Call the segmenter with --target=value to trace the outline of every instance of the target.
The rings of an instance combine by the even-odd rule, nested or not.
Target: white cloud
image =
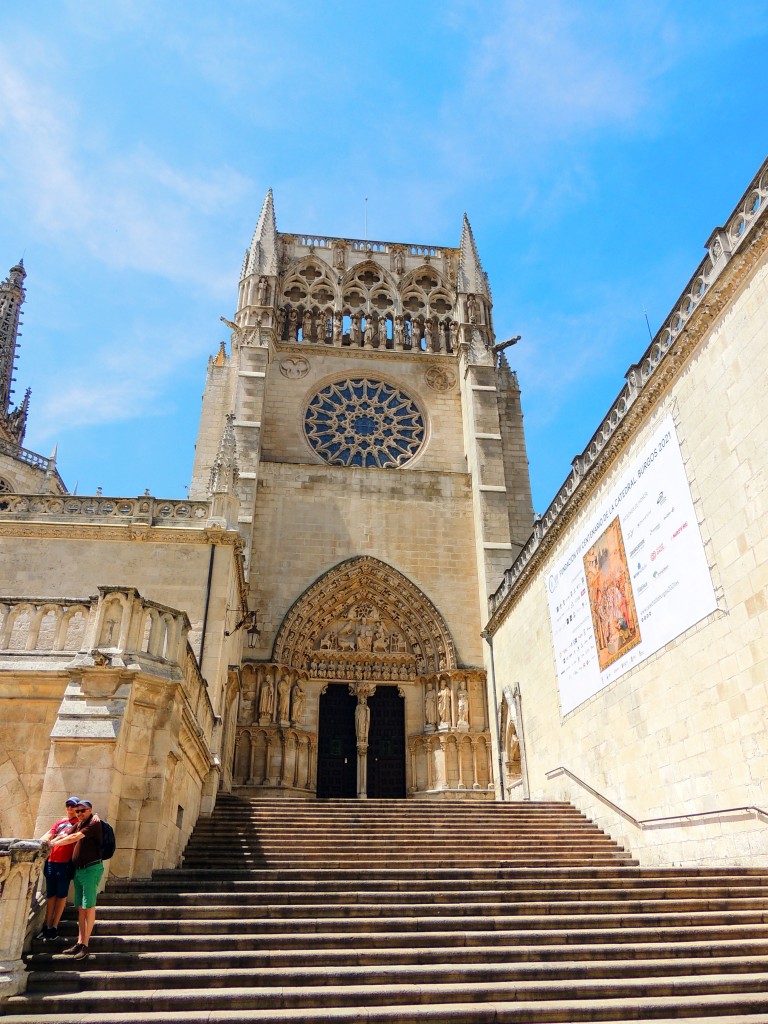
[[[110,267],[139,269],[173,279],[212,284],[202,233],[205,220],[236,205],[252,188],[247,178],[226,165],[208,168],[196,174],[176,168],[143,144],[114,155],[108,140],[99,141],[97,131],[83,132],[75,104],[38,77],[22,72],[7,49],[0,49],[0,125],[6,140],[0,156],[0,170],[7,192],[42,233],[80,256],[84,251]]]

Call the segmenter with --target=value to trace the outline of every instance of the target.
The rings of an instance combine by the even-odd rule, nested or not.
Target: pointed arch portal
[[[394,568],[370,556],[359,556],[344,562],[329,571],[305,591],[288,612],[276,638],[273,661],[298,669],[304,669],[316,677],[343,680],[411,681],[423,675],[454,669],[456,665],[455,646],[444,619],[420,589]]]

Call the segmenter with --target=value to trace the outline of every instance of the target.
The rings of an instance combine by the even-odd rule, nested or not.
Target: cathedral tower
[[[242,270],[228,356],[224,346],[209,364],[190,498],[210,495],[216,460],[227,431],[234,438],[238,527],[244,539],[251,609],[256,615],[244,661],[235,782],[305,795],[494,795],[493,742],[480,632],[488,613],[487,599],[531,530],[532,512],[517,379],[505,362],[497,368],[491,294],[467,217],[458,248],[277,232],[272,192],[268,192]]]

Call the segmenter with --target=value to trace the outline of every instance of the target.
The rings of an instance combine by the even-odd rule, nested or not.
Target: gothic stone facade
[[[497,370],[490,292],[466,218],[458,249],[278,233],[269,193],[244,263],[229,355],[224,349],[210,361],[190,496],[206,495],[219,442],[229,424],[237,441],[239,517],[249,583],[249,609],[256,614],[260,638],[244,654],[233,783],[262,791],[310,795],[494,796],[492,730],[480,632],[487,613],[487,599],[515,552],[510,538],[530,533],[532,514],[518,384],[505,361]]]

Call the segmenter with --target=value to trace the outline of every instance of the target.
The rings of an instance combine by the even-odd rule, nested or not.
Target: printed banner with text
[[[546,580],[562,710],[566,714],[717,608],[716,600],[672,417],[667,417]]]

